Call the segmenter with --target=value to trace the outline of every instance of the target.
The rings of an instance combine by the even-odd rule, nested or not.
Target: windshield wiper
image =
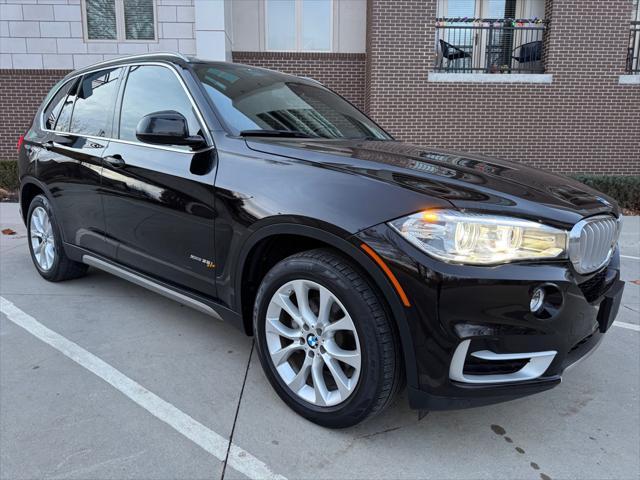
[[[372,141],[386,141],[390,139],[381,138],[373,136],[364,136],[362,137],[352,137],[348,139],[353,140]]]
[[[261,136],[268,137],[311,138],[323,138],[316,135],[312,135],[304,133],[299,131],[281,130],[262,130],[259,129],[255,130],[244,130],[240,132],[240,136],[245,137],[256,137]]]

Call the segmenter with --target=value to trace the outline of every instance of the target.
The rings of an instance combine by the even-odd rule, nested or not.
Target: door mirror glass
[[[196,146],[204,143],[204,139],[199,135],[190,136],[187,119],[180,113],[172,110],[168,111],[154,112],[143,117],[138,124],[136,130],[136,137],[140,142],[163,145],[177,145]]]

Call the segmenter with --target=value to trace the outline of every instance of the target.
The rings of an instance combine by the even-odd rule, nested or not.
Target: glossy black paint
[[[476,267],[445,264],[423,254],[386,226],[385,222],[427,208],[459,208],[527,218],[568,229],[584,217],[603,213],[620,214],[614,201],[570,179],[509,162],[418,147],[394,141],[368,141],[235,137],[193,74],[191,62],[170,54],[110,61],[99,68],[152,62],[173,68],[185,84],[205,123],[204,145],[180,149],[144,143],[57,133],[42,129],[39,111],[20,152],[23,212],[35,187],[50,197],[61,223],[67,254],[78,261],[89,252],[217,307],[225,318],[245,329],[253,298],[245,287],[252,266],[264,260],[253,256],[268,239],[299,243],[301,238],[339,250],[359,265],[384,296],[401,338],[411,402],[417,408],[463,407],[507,399],[547,389],[558,383],[564,368],[595,346],[603,334],[597,331],[598,307],[619,283],[618,255],[607,265],[609,282],[595,301],[588,302],[579,286],[594,275],[579,277],[567,261]],[[496,387],[458,386],[447,377],[454,346],[467,337],[473,339],[472,349],[490,348],[505,351],[557,349],[561,353],[543,378],[531,383]],[[546,282],[555,284],[566,301],[552,319],[538,319],[528,311],[531,289]],[[411,308],[403,307],[387,276],[359,247],[364,241],[389,264],[411,301]],[[122,86],[114,113],[115,125],[122,95]],[[71,75],[92,71],[91,67]]]
[[[596,299],[589,303],[579,285],[596,275],[580,276],[564,261],[502,265],[490,268],[448,264],[437,261],[418,250],[385,225],[380,225],[357,234],[358,240],[367,243],[383,257],[403,286],[413,304],[410,336],[416,353],[418,391],[428,392],[428,396],[416,394],[411,397],[414,407],[433,409],[480,405],[545,390],[559,383],[563,370],[594,348],[602,338],[598,320],[600,307],[607,297],[621,288],[619,252],[615,253],[606,270],[606,278]],[[470,351],[487,350],[505,353],[513,352],[557,350],[558,354],[544,376],[534,381],[493,387],[464,385],[451,381],[448,376],[450,360],[457,345],[465,339],[472,339]],[[530,312],[529,303],[533,289],[544,284],[553,284],[562,293],[563,307],[549,318],[541,318]]]

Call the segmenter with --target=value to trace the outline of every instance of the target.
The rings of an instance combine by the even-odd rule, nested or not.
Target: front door
[[[181,113],[188,120],[190,135],[208,136],[199,120],[188,93],[179,79],[178,74],[169,67],[161,65],[138,65],[129,67],[120,107],[119,134],[104,151],[103,190],[107,238],[117,249],[116,258],[119,263],[159,279],[210,297],[215,297],[214,210],[214,182],[215,150],[210,146],[194,150],[181,146],[161,146],[142,143],[136,138],[136,126],[143,116],[156,112],[171,110]]]

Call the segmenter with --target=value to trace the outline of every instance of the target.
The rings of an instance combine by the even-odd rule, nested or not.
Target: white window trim
[[[330,42],[329,49],[325,50],[306,50],[302,48],[302,6],[303,0],[294,0],[295,4],[295,10],[296,24],[295,29],[296,41],[296,45],[295,49],[286,49],[282,50],[276,49],[270,49],[268,46],[268,31],[269,27],[268,14],[268,2],[271,0],[263,0],[264,8],[264,15],[263,19],[264,31],[264,50],[267,52],[294,52],[299,53],[303,52],[308,53],[329,53],[334,51],[334,46],[336,42],[334,40],[334,33],[336,21],[336,15],[335,0],[328,0],[330,4],[330,29],[329,36]]]
[[[544,84],[549,84],[553,83],[553,74],[543,73],[517,74],[501,74],[479,73],[461,73],[439,72],[428,72],[428,77],[427,81],[431,83],[442,83],[446,82],[451,83],[521,83]]]
[[[122,0],[115,0],[116,20],[116,27],[117,39],[88,39],[88,21],[86,4],[86,0],[81,0],[81,6],[83,33],[83,39],[85,43],[158,43],[158,29],[157,0],[152,0],[153,9],[154,39],[149,40],[137,39],[126,39],[124,9],[124,4]]]

